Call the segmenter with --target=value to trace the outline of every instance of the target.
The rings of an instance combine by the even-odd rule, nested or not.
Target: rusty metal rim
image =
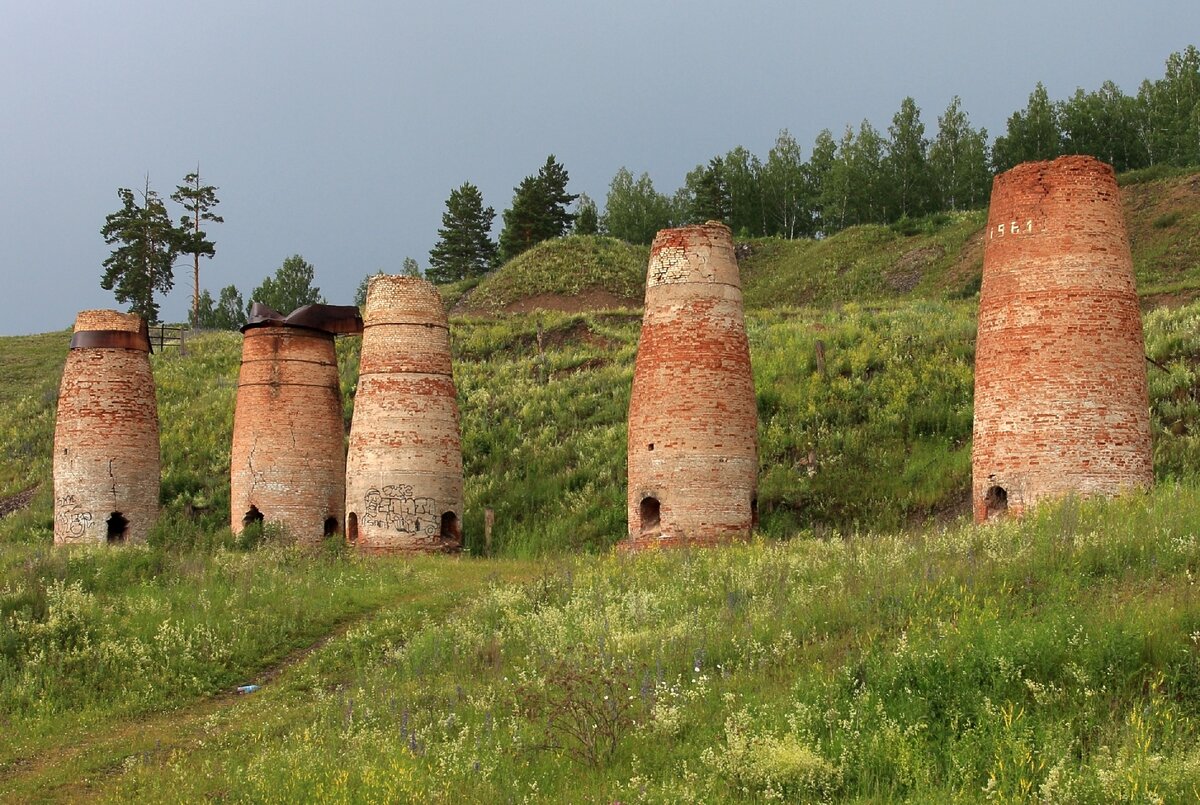
[[[151,353],[152,349],[148,334],[143,324],[143,330],[136,332],[125,330],[87,330],[74,332],[70,344],[70,349],[123,349]]]

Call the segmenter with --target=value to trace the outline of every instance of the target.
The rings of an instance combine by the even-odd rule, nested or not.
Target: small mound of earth
[[[619,296],[608,291],[600,289],[590,289],[575,295],[567,295],[552,293],[541,293],[518,300],[503,307],[504,312],[513,313],[529,313],[537,310],[573,313],[635,307],[641,306],[641,300]]]
[[[888,287],[897,292],[908,292],[914,289],[920,282],[928,266],[945,254],[941,246],[927,246],[911,250],[906,253],[886,272],[885,279]]]
[[[28,507],[37,491],[37,487],[33,486],[5,499],[0,499],[0,517],[3,517]]]
[[[545,331],[542,338],[543,348],[558,349],[570,344],[586,344],[599,348],[606,349],[612,346],[611,340],[602,335],[595,333],[585,321],[577,321],[567,327]]]
[[[981,229],[970,237],[948,272],[946,276],[946,288],[956,288],[964,286],[973,278],[980,276],[982,272],[983,257],[985,245],[984,236],[985,229]]]

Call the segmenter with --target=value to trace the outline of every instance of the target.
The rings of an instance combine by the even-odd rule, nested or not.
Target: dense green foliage
[[[236,330],[246,323],[247,307],[239,290],[232,284],[221,289],[219,299],[214,301],[208,290],[202,291],[192,317],[192,326],[202,329]]]
[[[904,98],[885,133],[869,120],[845,127],[839,139],[826,129],[817,136],[806,163],[795,140],[784,129],[765,160],[739,145],[694,167],[673,197],[656,192],[647,173],[637,180],[623,166],[613,178],[604,216],[608,234],[636,243],[648,243],[658,228],[715,220],[726,222],[738,237],[802,238],[833,234],[845,228],[866,224],[888,224],[937,212],[979,209],[986,204],[992,175],[1025,161],[1047,159],[1066,154],[1092,154],[1124,172],[1157,165],[1190,166],[1200,165],[1200,51],[1191,46],[1167,59],[1164,77],[1143,83],[1135,96],[1126,95],[1110,80],[1091,93],[1080,88],[1068,99],[1055,101],[1039,81],[1024,108],[1013,113],[991,147],[987,130],[973,127],[957,96],[953,98],[929,137],[914,99]]]
[[[493,207],[483,207],[482,195],[477,187],[468,182],[452,191],[446,202],[446,209],[442,217],[442,227],[438,231],[439,239],[430,252],[430,263],[426,275],[430,281],[438,283],[452,282],[481,275],[491,268],[496,259],[497,249],[489,234],[495,215]]]
[[[251,293],[248,305],[257,302],[285,315],[304,305],[321,303],[324,301],[319,288],[313,286],[314,274],[314,266],[306,261],[301,255],[297,254],[285,259],[272,276],[268,277]]]
[[[105,270],[100,283],[103,289],[113,291],[117,301],[130,304],[130,312],[138,314],[150,324],[158,322],[158,305],[154,298],[155,293],[168,293],[174,285],[174,261],[183,242],[183,233],[173,225],[162,199],[150,186],[148,176],[144,189],[139,191],[140,200],[130,188],[118,188],[122,208],[106,217],[101,233],[106,244],[116,246],[103,263]]]
[[[200,297],[199,268],[201,256],[212,258],[215,254],[215,245],[201,227],[203,223],[223,223],[223,218],[212,211],[219,202],[216,196],[216,186],[202,184],[198,166],[196,171],[186,175],[182,184],[178,185],[171,198],[183,207],[185,213],[180,220],[180,253],[193,256],[193,300],[191,319],[195,325],[200,319]]]
[[[596,204],[587,194],[581,193],[576,202],[576,212],[572,230],[572,234],[581,235],[598,235],[600,228],[600,219]]]
[[[503,214],[504,225],[499,238],[500,258],[505,261],[510,260],[540,242],[567,234],[576,216],[568,208],[579,196],[566,191],[569,180],[568,172],[551,154],[536,175],[528,176],[515,188],[512,204]]]
[[[633,244],[649,245],[659,230],[671,226],[676,217],[671,199],[657,192],[648,174],[643,172],[636,180],[626,168],[622,167],[613,178],[607,194],[603,219],[603,229],[606,234]]]

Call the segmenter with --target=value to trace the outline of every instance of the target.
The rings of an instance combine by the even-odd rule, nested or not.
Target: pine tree
[[[117,190],[123,208],[107,216],[101,233],[107,245],[119,244],[103,263],[106,270],[101,280],[101,287],[106,290],[114,290],[117,302],[130,302],[130,311],[143,317],[149,324],[158,323],[158,306],[154,299],[155,291],[166,293],[172,289],[174,264],[184,235],[173,225],[164,204],[156,192],[152,190],[147,176],[144,190],[140,191],[140,204],[133,190],[124,187]]]
[[[528,176],[515,188],[512,206],[503,213],[504,225],[499,238],[500,259],[506,262],[539,242],[564,235],[570,228],[575,218],[568,208],[579,196],[566,192],[569,177],[567,171],[551,154],[535,176]]]
[[[477,187],[466,182],[460,187],[451,191],[442,220],[438,241],[430,252],[430,262],[425,276],[433,283],[453,282],[471,276],[480,276],[492,267],[496,258],[496,246],[489,235],[495,215],[493,207],[483,207],[482,195]]]
[[[705,165],[699,166],[687,175],[685,182],[691,193],[690,221],[697,224],[712,220],[723,222],[728,225],[731,218],[731,202],[729,190],[725,177],[723,160],[719,157],[714,157]]]
[[[215,255],[215,244],[207,238],[207,233],[201,229],[201,222],[223,223],[223,218],[211,211],[219,202],[216,196],[217,187],[201,184],[198,165],[196,171],[185,176],[183,184],[178,185],[171,198],[183,207],[187,214],[180,218],[180,228],[182,239],[180,251],[193,256],[194,281],[193,288],[193,320],[198,319],[200,286],[199,281],[200,256],[211,258]]]

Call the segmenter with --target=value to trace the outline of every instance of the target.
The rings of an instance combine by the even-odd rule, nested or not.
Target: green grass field
[[[640,320],[638,311],[456,316],[451,323],[465,462],[467,551],[459,557],[357,558],[335,541],[301,550],[276,532],[253,544],[228,532],[228,460],[240,342],[238,334],[208,334],[153,356],[162,434],[164,514],[145,547],[53,549],[50,452],[57,385],[68,334],[0,339],[0,361],[10,382],[0,392],[0,500],[26,493],[0,523],[0,801],[664,802],[891,801],[1191,802],[1200,799],[1200,302],[1159,308],[1144,317],[1157,489],[1116,501],[1066,499],[1020,522],[977,528],[967,521],[976,302],[971,292],[973,218],[967,216],[878,231],[859,228],[815,244],[756,243],[746,271],[749,332],[759,411],[761,529],[750,545],[626,556],[611,550],[625,532],[625,419]],[[1171,251],[1175,269],[1138,268],[1167,287],[1190,288],[1189,177],[1150,178],[1128,185],[1136,257]],[[338,340],[347,422],[353,406],[359,339]],[[473,289],[502,308],[509,293],[565,293],[551,281]],[[808,299],[803,272],[815,254],[833,262]],[[497,516],[490,556],[481,536],[484,508]]]

